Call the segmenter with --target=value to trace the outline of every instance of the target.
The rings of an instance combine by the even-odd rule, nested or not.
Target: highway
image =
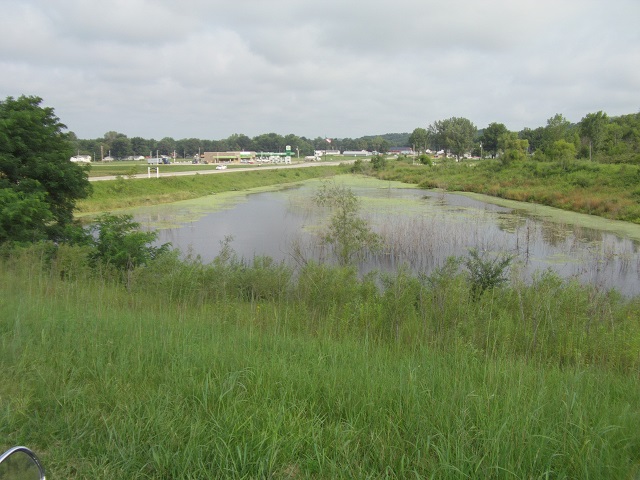
[[[353,159],[348,160],[324,162],[307,162],[282,165],[263,164],[258,166],[250,166],[239,168],[229,168],[222,170],[217,170],[214,168],[210,170],[199,170],[175,172],[167,171],[163,171],[164,168],[170,171],[170,165],[151,166],[151,173],[144,173],[132,175],[114,175],[93,177],[89,177],[89,182],[114,180],[119,177],[141,179],[162,177],[185,176],[198,175],[221,174],[236,172],[253,171],[271,169],[281,169],[302,168],[324,166],[337,166],[341,164],[353,163]],[[160,169],[159,172],[155,172],[156,167]]]

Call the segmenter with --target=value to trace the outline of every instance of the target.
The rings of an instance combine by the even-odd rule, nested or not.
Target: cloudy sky
[[[293,134],[309,137],[355,137],[413,130],[450,117],[467,117],[480,129],[495,121],[513,130],[546,125],[546,120],[558,112],[574,123],[588,113],[601,110],[612,116],[640,112],[640,0],[119,0],[0,0],[0,99],[35,94],[81,139],[97,138],[114,129],[128,136],[221,139],[238,132],[252,137],[264,133]]]

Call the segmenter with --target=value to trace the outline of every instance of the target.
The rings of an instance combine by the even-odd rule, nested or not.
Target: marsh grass
[[[636,186],[640,177],[640,166],[625,164],[608,164],[579,160],[564,168],[559,162],[540,162],[531,160],[510,163],[508,168],[493,159],[479,162],[448,163],[433,167],[407,165],[403,163],[390,164],[389,168],[375,173],[378,178],[418,184],[425,188],[440,188],[450,191],[475,192],[501,198],[533,203],[627,222],[640,223],[640,206],[637,200]]]
[[[4,253],[0,270],[0,429],[4,444],[28,444],[41,454],[52,478],[635,478],[640,462],[639,366],[638,301],[564,282],[551,274],[542,275],[531,285],[515,282],[472,300],[468,282],[453,261],[428,277],[414,277],[406,270],[385,277],[383,291],[371,276],[360,280],[353,269],[309,263],[296,272],[260,258],[248,263],[229,252],[207,266],[195,259],[184,262],[170,255],[134,272],[129,291],[114,278],[88,270],[81,249],[37,247]]]

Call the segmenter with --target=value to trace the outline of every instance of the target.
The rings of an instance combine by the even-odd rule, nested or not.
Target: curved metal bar
[[[36,454],[28,448],[23,446],[16,446],[8,450],[1,455],[0,456],[0,464],[4,461],[11,455],[17,452],[23,452],[32,460],[39,470],[41,480],[46,480],[45,475],[45,470]]]

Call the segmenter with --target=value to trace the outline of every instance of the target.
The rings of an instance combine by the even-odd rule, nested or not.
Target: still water
[[[348,185],[361,200],[362,215],[383,238],[386,246],[383,253],[366,257],[359,266],[362,273],[374,269],[389,271],[405,263],[416,271],[430,272],[451,256],[465,256],[471,247],[490,254],[506,253],[515,256],[514,267],[527,279],[548,268],[567,278],[573,278],[606,289],[615,288],[626,295],[637,295],[640,291],[640,242],[608,231],[550,220],[518,209],[502,207],[463,196],[409,188],[399,188],[399,184],[386,184],[374,181]],[[138,209],[133,212],[136,220],[159,233],[158,244],[169,242],[184,253],[200,256],[207,263],[217,256],[225,239],[239,256],[249,259],[257,255],[267,255],[278,261],[293,262],[302,257],[331,261],[331,253],[320,244],[319,237],[330,213],[314,205],[313,197],[320,183],[311,181],[292,188],[237,196],[221,203],[215,196],[188,202]]]

